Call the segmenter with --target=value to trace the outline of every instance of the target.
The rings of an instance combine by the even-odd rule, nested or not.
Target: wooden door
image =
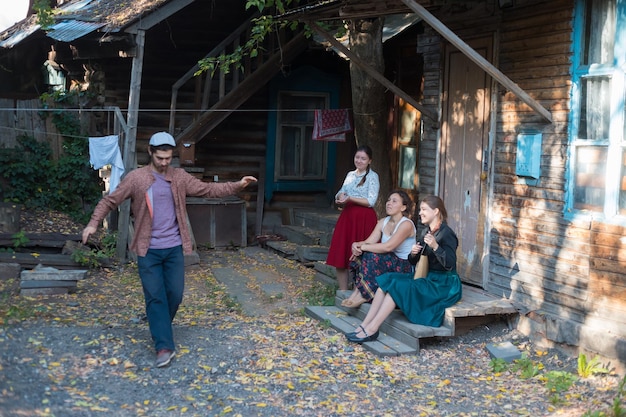
[[[455,231],[459,239],[458,261],[457,266],[461,279],[465,282],[483,286],[484,229],[488,194],[486,185],[488,165],[487,157],[490,98],[490,79],[488,75],[455,47],[449,45],[446,49],[446,55],[444,73],[444,93],[441,147],[439,194],[444,201],[448,212],[448,223]],[[468,42],[479,54],[487,59],[491,58],[491,37]]]

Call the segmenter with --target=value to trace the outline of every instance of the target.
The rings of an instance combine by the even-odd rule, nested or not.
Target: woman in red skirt
[[[335,203],[343,209],[335,226],[326,263],[336,268],[336,276],[340,290],[348,290],[348,272],[349,260],[352,254],[351,248],[352,242],[365,240],[371,233],[377,224],[377,215],[373,208],[377,200],[380,187],[378,174],[370,169],[372,158],[372,149],[365,144],[357,148],[354,158],[355,170],[348,172],[341,188],[335,196]]]

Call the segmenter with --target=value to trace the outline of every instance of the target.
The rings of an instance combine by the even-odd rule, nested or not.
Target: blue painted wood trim
[[[291,91],[325,93],[329,95],[329,105],[331,109],[338,108],[340,87],[340,79],[337,75],[325,73],[312,66],[303,66],[286,75],[280,74],[273,78],[269,85],[269,107],[267,127],[266,156],[266,169],[265,200],[270,202],[275,191],[282,191],[307,192],[312,191],[325,192],[330,200],[334,192],[333,188],[336,174],[336,143],[329,142],[327,152],[327,166],[326,179],[317,181],[274,181],[276,143],[278,110],[278,96],[280,91]]]

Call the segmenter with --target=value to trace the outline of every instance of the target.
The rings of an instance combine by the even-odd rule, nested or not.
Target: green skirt
[[[378,286],[385,292],[389,293],[397,306],[404,314],[411,323],[434,327],[438,327],[442,324],[446,308],[450,307],[460,300],[462,296],[462,285],[458,273],[454,271],[429,271],[427,277],[413,280],[413,274],[390,272],[377,277]]]

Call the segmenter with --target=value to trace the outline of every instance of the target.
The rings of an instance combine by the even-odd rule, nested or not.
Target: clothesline
[[[219,109],[211,110],[189,109],[177,110],[176,113],[189,113],[194,112],[203,113],[208,111],[213,112],[237,112],[241,113],[250,112],[314,112],[321,109]],[[0,111],[14,111],[37,112],[95,112],[112,111],[112,108],[100,108],[78,109],[69,108],[53,109],[36,109],[14,108],[0,108]],[[138,109],[137,112],[170,112],[170,109]],[[119,109],[123,112],[128,112],[128,109]],[[352,110],[351,108],[347,108],[347,110]],[[358,114],[362,115],[364,114],[360,113]]]

